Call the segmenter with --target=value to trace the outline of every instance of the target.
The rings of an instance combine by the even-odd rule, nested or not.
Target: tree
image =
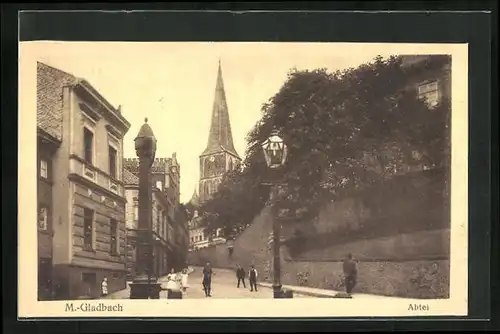
[[[247,135],[247,152],[242,171],[236,171],[226,176],[217,194],[205,207],[207,211],[216,214],[207,226],[223,226],[229,230],[239,224],[245,224],[257,214],[265,203],[265,189],[260,184],[266,172],[260,145],[274,128],[281,131],[289,148],[288,162],[285,167],[283,178],[286,188],[276,204],[306,218],[317,213],[318,208],[327,201],[340,198],[350,193],[405,172],[412,164],[425,162],[429,167],[449,165],[449,139],[450,101],[444,101],[431,112],[425,101],[420,100],[415,91],[405,89],[417,70],[421,72],[423,66],[429,68],[438,67],[449,61],[448,56],[430,56],[429,61],[418,67],[403,68],[400,57],[390,57],[387,61],[378,56],[371,62],[358,67],[331,73],[324,69],[309,71],[290,70],[287,80],[279,92],[263,105],[261,119]]]

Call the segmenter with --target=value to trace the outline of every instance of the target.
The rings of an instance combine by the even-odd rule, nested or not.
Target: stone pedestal
[[[160,299],[161,283],[156,283],[156,280],[151,280],[149,283],[147,279],[145,280],[134,280],[134,282],[130,284],[130,299]]]

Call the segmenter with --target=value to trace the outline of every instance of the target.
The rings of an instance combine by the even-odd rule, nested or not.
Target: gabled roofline
[[[79,78],[76,82],[75,87],[81,87],[101,105],[105,106],[105,110],[109,116],[113,118],[121,125],[123,129],[128,131],[131,125],[118,111],[118,110],[114,108],[110,102],[108,101],[85,79]]]
[[[242,160],[240,156],[239,156],[237,152],[232,152],[232,151],[227,149],[221,145],[220,144],[218,150],[208,150],[208,148],[199,156],[200,158],[203,157],[218,153],[224,152],[227,153],[240,160]]]

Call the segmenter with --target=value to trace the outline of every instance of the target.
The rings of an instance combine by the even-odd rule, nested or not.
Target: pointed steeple
[[[195,188],[193,194],[189,202],[190,203],[196,207],[198,207],[200,203],[200,200],[197,191],[196,186]]]
[[[226,151],[238,157],[239,157],[234,147],[230,122],[222,74],[221,63],[219,58],[218,70],[215,93],[212,112],[211,124],[207,146],[201,155],[206,155],[217,152]]]

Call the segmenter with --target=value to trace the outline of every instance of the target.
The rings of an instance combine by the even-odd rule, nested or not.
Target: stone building
[[[183,250],[183,235],[187,235],[187,228],[178,212],[180,208],[180,166],[174,153],[168,158],[156,158],[152,166],[153,202],[153,224],[154,258],[154,273],[161,276],[169,272],[170,268],[183,267],[182,259],[187,249]],[[126,187],[127,197],[127,235],[128,259],[127,264],[129,277],[133,277],[135,262],[135,242],[138,214],[138,182],[139,160],[135,158],[123,159],[124,173],[127,177]]]
[[[164,275],[168,272],[168,251],[172,249],[172,245],[170,241],[172,237],[168,232],[173,230],[172,222],[168,222],[168,210],[167,197],[161,189],[153,185],[153,200],[152,204],[153,224],[152,239],[154,244],[153,257],[153,269],[155,274],[159,276]],[[139,178],[128,170],[124,168],[123,172],[124,176],[125,190],[127,201],[126,209],[127,247],[126,253],[127,259],[127,276],[129,280],[135,278],[135,266],[137,257],[136,252],[138,220],[139,216],[138,207]]]
[[[216,191],[224,173],[235,168],[240,164],[241,160],[234,147],[226,97],[224,87],[221,65],[219,60],[218,72],[217,76],[215,94],[212,111],[212,115],[208,141],[206,148],[199,157],[200,163],[199,197],[201,202],[208,200]]]
[[[52,281],[55,298],[72,299],[84,296],[94,298],[100,296],[100,283],[104,277],[108,278],[109,293],[126,288],[125,273],[125,197],[121,164],[123,152],[123,138],[130,126],[129,122],[124,118],[119,107],[115,108],[88,82],[63,71],[39,62],[37,66],[37,123],[39,128],[61,143],[50,160],[44,152],[45,143],[39,146],[40,172],[50,174],[51,196],[44,193],[43,198],[52,197],[52,203],[46,210],[40,209],[39,225],[43,225],[47,211],[47,229],[52,229]],[[44,241],[39,238],[39,247],[43,247]],[[39,268],[48,268],[47,264],[42,264]]]
[[[52,253],[53,247],[52,242],[52,238],[54,234],[53,213],[53,196],[52,191],[54,175],[53,170],[53,162],[55,153],[61,144],[61,140],[54,137],[55,133],[52,130],[50,123],[38,122],[37,133],[38,140],[37,147],[37,163],[38,167],[37,188],[38,216],[38,300],[50,300],[53,294],[52,277],[53,266],[52,262]],[[49,132],[53,133],[52,136]]]

